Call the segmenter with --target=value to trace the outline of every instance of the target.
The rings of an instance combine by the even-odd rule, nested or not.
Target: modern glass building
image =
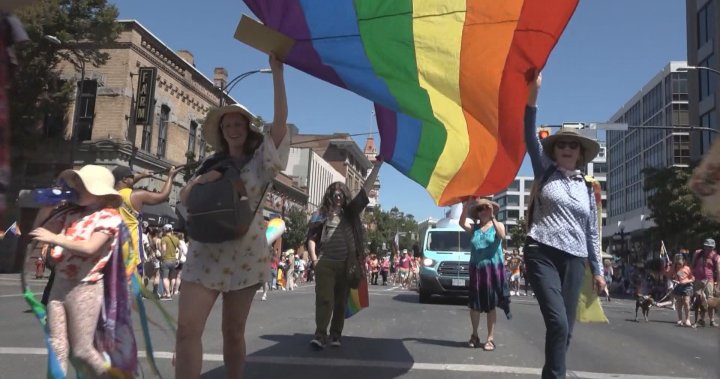
[[[705,67],[720,71],[720,0],[686,0],[687,31],[687,56],[689,65]],[[714,129],[720,131],[720,73],[704,69],[689,71],[688,77],[689,103],[689,118],[690,124]],[[691,156],[693,160],[699,159],[708,150],[713,139],[719,136],[717,132],[700,132],[691,134]]]
[[[670,62],[644,86],[611,117],[611,123],[627,123],[629,127],[627,131],[607,131],[608,167],[608,215],[607,226],[602,230],[605,242],[612,237],[620,249],[647,251],[643,244],[643,231],[655,225],[648,218],[650,214],[645,201],[650,194],[643,190],[644,182],[643,169],[651,167],[689,166],[690,160],[690,132],[681,128],[689,126],[687,73],[677,69],[686,66],[686,62]],[[681,130],[645,129],[640,128],[653,126],[679,126]]]

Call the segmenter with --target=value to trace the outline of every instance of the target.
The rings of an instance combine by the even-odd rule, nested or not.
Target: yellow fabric
[[[593,277],[588,263],[586,265],[585,272],[578,305],[576,317],[577,321],[582,322],[596,322],[609,323],[601,304],[600,299],[594,288]],[[596,203],[598,222],[598,239],[602,234],[602,204],[600,194],[601,189],[598,181],[594,178],[590,176],[585,176],[585,180],[592,185]]]
[[[139,237],[138,233],[139,226],[139,222],[138,218],[139,212],[135,210],[132,206],[130,199],[133,190],[130,188],[125,188],[118,191],[122,197],[123,203],[119,209],[120,214],[130,233],[132,247],[128,249],[127,245],[123,247],[123,257],[126,267],[126,273],[129,278],[131,274],[136,271],[137,266],[140,262],[139,251]]]
[[[594,322],[609,323],[609,322],[602,308],[599,297],[593,287],[593,276],[588,265],[586,265],[585,274],[578,304],[576,320],[579,322]]]

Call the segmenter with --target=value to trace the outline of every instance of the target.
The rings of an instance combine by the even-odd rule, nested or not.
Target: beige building
[[[293,147],[303,147],[310,148],[327,162],[345,178],[345,182],[353,194],[358,192],[364,183],[372,164],[358,146],[349,134],[343,133],[338,133],[331,135],[316,135],[302,134],[294,135],[292,141]]]

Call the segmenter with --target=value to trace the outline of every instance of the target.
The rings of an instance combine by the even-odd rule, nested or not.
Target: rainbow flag
[[[348,297],[346,304],[345,313],[345,319],[349,318],[356,314],[363,309],[369,307],[369,291],[368,284],[367,280],[361,280],[359,285],[357,289],[350,289]]]
[[[524,158],[523,121],[528,83],[542,68],[577,6],[578,0],[292,0],[244,0],[250,9],[266,25],[294,39],[295,43],[285,61],[295,68],[358,94],[374,102],[381,139],[381,154],[385,160],[409,178],[425,187],[438,205],[453,204],[471,195],[493,194],[505,188],[513,179]]]

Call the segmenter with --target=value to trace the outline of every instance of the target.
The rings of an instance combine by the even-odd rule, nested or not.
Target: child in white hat
[[[104,298],[103,270],[116,249],[122,221],[117,208],[123,200],[114,188],[114,178],[109,170],[101,166],[87,165],[78,170],[65,170],[58,178],[77,193],[77,206],[62,212],[58,212],[40,227],[35,228],[30,234],[35,241],[48,243],[54,246],[50,254],[55,263],[55,278],[47,305],[50,342],[62,368],[67,373],[68,352],[72,351],[74,359],[80,363],[79,367],[86,367],[94,377],[104,377],[111,366],[94,345],[94,337]],[[40,213],[49,215],[53,209],[45,208]]]

